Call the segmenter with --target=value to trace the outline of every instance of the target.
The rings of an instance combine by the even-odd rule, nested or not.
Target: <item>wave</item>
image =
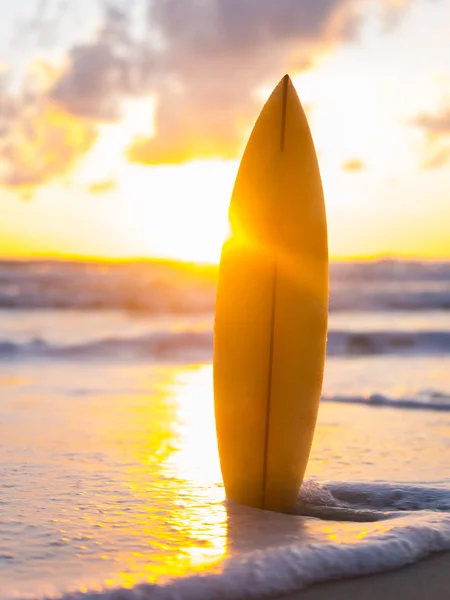
[[[450,490],[445,488],[414,485],[385,483],[343,482],[334,482],[330,481],[323,483],[312,480],[308,480],[303,483],[300,493],[296,513],[301,514],[314,510],[316,516],[323,519],[329,516],[329,510],[333,509],[346,512],[340,513],[341,518],[335,520],[342,520],[342,515],[347,515],[345,520],[353,522],[363,520],[355,517],[359,515],[359,511],[366,511],[369,521],[384,520],[398,516],[398,512],[422,511],[427,510],[450,512]]]
[[[450,491],[438,488],[400,485],[328,482],[323,484],[311,480],[302,487],[297,518],[305,519],[318,533],[323,529],[322,541],[297,541],[285,546],[262,549],[225,560],[218,572],[207,572],[177,578],[161,583],[136,585],[131,588],[106,589],[89,592],[77,592],[56,596],[62,600],[171,600],[178,597],[187,600],[208,600],[218,598],[225,600],[257,599],[273,597],[296,592],[316,583],[383,572],[400,568],[435,553],[450,550]],[[347,541],[332,541],[328,538],[329,525],[320,519],[330,519],[330,511],[334,511],[337,520],[360,521],[361,511],[376,518],[368,518],[361,535],[353,533]],[[263,521],[265,512],[248,509],[247,516],[254,523]],[[343,510],[348,519],[342,519]],[[311,506],[315,512],[311,515]]]
[[[9,341],[0,341],[0,361],[17,361],[31,359],[38,359],[87,361],[98,360],[139,361],[139,360],[176,362],[180,361],[207,362],[212,360],[212,332],[188,332],[174,333],[159,332],[135,338],[106,338],[79,344],[65,345],[52,344],[38,338],[27,343],[17,343]],[[424,389],[412,395],[397,397],[393,397],[380,393],[348,395],[342,394],[324,395],[321,399],[322,403],[356,404],[365,406],[407,410],[450,411],[450,394],[440,390]],[[94,390],[95,395],[118,393],[117,389],[112,390],[99,387]],[[75,388],[70,393],[75,396],[94,393],[94,391]],[[126,393],[133,393],[136,391],[130,388]]]
[[[88,341],[83,343],[62,345],[48,342],[42,339],[36,339],[23,343],[5,340],[0,342],[0,359],[7,360],[17,360],[30,358],[71,359],[94,359],[103,360],[107,359],[126,360],[153,359],[166,360],[193,358],[197,360],[207,360],[211,357],[212,349],[212,336],[210,332],[187,331],[185,332],[158,332],[131,338],[107,338]]]
[[[133,337],[108,337],[88,340],[81,343],[73,344],[50,342],[41,338],[35,338],[25,342],[12,339],[0,340],[0,360],[15,360],[24,358],[83,359],[174,359],[178,358],[210,360],[212,356],[213,338],[212,331],[187,330],[179,332],[167,331],[160,331]],[[365,332],[331,331],[328,333],[327,352],[328,357],[347,357],[390,355],[441,355],[450,354],[450,332],[443,331],[419,332]]]
[[[347,356],[393,354],[401,355],[416,354],[448,354],[450,350],[450,332],[444,331],[422,331],[416,332],[384,331],[365,332],[331,331],[328,335],[327,352],[329,356]]]
[[[186,313],[214,311],[217,267],[197,266],[171,262],[144,262],[112,263],[44,261],[28,262],[0,262],[0,309],[47,309],[110,310]],[[358,310],[404,310],[413,311],[450,309],[450,263],[427,263],[400,261],[380,261],[361,263],[331,263],[330,268],[330,311]]]
[[[215,268],[206,266],[191,266],[180,263],[149,261],[145,262],[113,263],[43,261],[29,262],[0,262],[0,308],[7,309],[114,310],[181,313],[204,312],[213,308],[215,300]]]
[[[356,396],[343,395],[323,396],[320,402],[326,402],[346,404],[358,404],[366,406],[379,407],[385,407],[399,409],[421,410],[440,411],[446,412],[450,410],[450,395],[442,392],[431,390],[423,390],[415,396],[393,398],[377,393],[365,396],[354,395]]]

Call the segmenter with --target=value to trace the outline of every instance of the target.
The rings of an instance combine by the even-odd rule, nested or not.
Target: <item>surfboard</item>
[[[257,119],[240,163],[229,208],[230,236],[224,243],[220,261],[215,313],[213,362],[215,418],[221,469],[227,497],[253,507],[278,511],[290,511],[295,504],[308,461],[317,416],[324,369],[328,308],[328,255],[326,214],[320,174],[315,149],[305,114],[290,77],[286,75],[275,88]]]

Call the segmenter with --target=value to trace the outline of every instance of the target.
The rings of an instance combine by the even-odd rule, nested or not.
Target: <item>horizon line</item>
[[[213,261],[190,259],[177,258],[172,256],[112,256],[81,254],[59,253],[43,253],[41,254],[19,255],[0,255],[0,262],[15,262],[19,263],[30,262],[55,262],[106,263],[117,264],[136,263],[177,264],[194,267],[219,267],[219,261]],[[404,262],[450,262],[450,256],[410,255],[400,254],[378,253],[380,254],[344,255],[331,255],[329,258],[330,263],[389,262],[399,261]]]

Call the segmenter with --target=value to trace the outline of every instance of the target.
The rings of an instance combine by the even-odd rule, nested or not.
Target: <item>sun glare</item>
[[[198,262],[215,263],[219,260],[221,248],[228,226],[227,211],[237,165],[236,161],[210,160],[201,160],[175,165],[151,166],[129,163],[125,157],[125,150],[136,136],[150,137],[155,133],[154,116],[154,102],[152,97],[126,103],[121,120],[114,124],[102,125],[97,142],[74,174],[74,179],[79,186],[92,192],[107,194],[109,206],[117,215],[116,229],[121,233],[114,237],[114,248],[110,242],[102,253],[105,257],[124,256],[144,257],[151,256]]]
[[[210,263],[218,263],[222,245],[228,230],[228,207],[237,165],[234,161],[197,161],[174,166],[161,166],[150,168],[130,164],[123,172],[117,188],[123,199],[133,199],[123,221],[124,229],[131,240],[136,255],[141,256],[155,255],[177,259]]]
[[[162,577],[173,577],[214,567],[227,553],[227,512],[223,503],[224,497],[215,433],[211,383],[211,365],[187,367],[167,367],[161,369],[159,382],[150,402],[136,400],[128,402],[120,412],[121,422],[109,422],[101,433],[120,453],[124,450],[129,466],[124,483],[134,497],[142,501],[142,512],[128,517],[127,537],[134,540],[139,552],[125,545],[119,564],[127,566],[114,573],[105,582],[108,586],[121,585],[129,587],[143,581],[156,581]],[[165,497],[168,508],[162,515],[160,506],[153,498],[159,484],[159,494]],[[153,560],[149,562],[143,550],[150,542],[153,546]],[[139,382],[145,387],[149,382],[145,379]],[[111,527],[111,536],[119,534]],[[123,439],[129,442],[122,447]],[[170,537],[170,543],[162,542]]]

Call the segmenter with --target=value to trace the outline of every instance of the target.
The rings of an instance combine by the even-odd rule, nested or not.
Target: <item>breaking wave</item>
[[[23,341],[12,339],[0,339],[0,360],[15,360],[27,358],[76,359],[125,359],[170,360],[179,358],[208,360],[212,358],[213,335],[211,331],[185,330],[187,331],[162,331],[147,333],[133,337],[117,336],[93,338],[77,343],[55,343],[39,337]],[[344,356],[352,357],[386,355],[439,355],[450,354],[450,331],[388,332],[367,332],[329,331],[328,336],[327,353],[329,357]]]

